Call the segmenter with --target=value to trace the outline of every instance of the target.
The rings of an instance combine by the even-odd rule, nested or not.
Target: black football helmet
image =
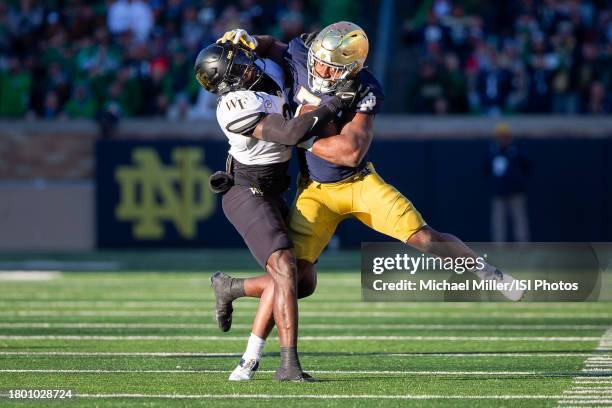
[[[194,65],[195,77],[202,87],[208,91],[220,95],[232,91],[249,89],[255,85],[263,76],[263,71],[254,63],[257,59],[256,55],[252,52],[229,42],[219,44],[215,43],[208,46],[199,52]]]

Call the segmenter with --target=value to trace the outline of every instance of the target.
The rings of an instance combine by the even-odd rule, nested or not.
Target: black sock
[[[280,347],[280,369],[299,369],[301,372],[301,367],[299,359],[297,352],[297,347],[293,346],[294,347]]]
[[[230,287],[230,294],[234,300],[235,299],[246,296],[245,295],[244,284],[245,279],[239,278],[232,278],[232,279]]]

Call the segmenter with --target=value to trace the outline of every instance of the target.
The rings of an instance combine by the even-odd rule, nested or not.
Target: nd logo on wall
[[[212,193],[208,188],[208,179],[211,174],[210,170],[202,164],[204,153],[201,147],[176,147],[171,151],[172,163],[164,164],[155,150],[151,148],[135,148],[132,153],[133,165],[116,167],[115,177],[120,187],[120,200],[116,210],[116,215],[119,220],[132,222],[133,237],[140,239],[162,239],[165,234],[164,222],[173,223],[182,238],[193,239],[196,234],[196,226],[198,222],[207,218],[213,213],[216,203]]]
[[[226,149],[224,145],[212,142],[158,141],[111,141],[98,141],[96,159],[98,244],[102,247],[206,245],[227,244],[236,239],[232,230],[227,229],[223,215],[217,208],[217,195],[211,192],[208,186],[208,179],[214,169],[224,168]]]

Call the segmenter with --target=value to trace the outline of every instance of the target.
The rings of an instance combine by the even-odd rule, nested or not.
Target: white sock
[[[252,333],[251,332],[247,345],[245,352],[243,355],[243,359],[247,360],[252,359],[260,360],[261,358],[263,349],[267,341],[259,337]]]

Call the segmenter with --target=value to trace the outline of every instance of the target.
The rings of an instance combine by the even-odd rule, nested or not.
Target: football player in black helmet
[[[240,234],[258,262],[264,267],[273,284],[267,296],[273,299],[272,315],[278,328],[281,351],[281,365],[274,377],[279,380],[311,381],[312,377],[302,371],[297,352],[298,288],[296,262],[285,222],[288,208],[282,196],[288,185],[287,169],[293,145],[312,138],[344,109],[350,109],[366,90],[356,91],[346,87],[337,91],[335,96],[315,109],[294,118],[290,118],[282,69],[272,61],[259,58],[252,52],[229,43],[209,45],[197,55],[194,69],[197,80],[205,89],[218,95],[217,119],[230,144],[227,170],[212,175],[210,182],[213,191],[221,193],[224,213]],[[217,271],[211,278],[216,300],[216,318],[222,331],[228,331],[231,325],[232,301],[241,296],[256,296],[242,281]],[[251,379],[258,366],[268,329],[259,324],[254,324],[246,352],[228,379],[238,381]]]
[[[195,62],[195,76],[197,80],[203,88],[210,92],[221,95],[232,91],[249,89],[253,87],[264,75],[263,71],[255,64],[256,58],[255,54],[242,48],[233,46],[230,44],[212,44],[201,51],[198,55]]]
[[[298,149],[303,181],[297,195],[288,221],[298,265],[298,276],[301,290],[307,286],[301,282],[311,281],[309,292],[313,292],[316,286],[316,261],[331,238],[338,224],[351,216],[379,232],[412,246],[421,252],[434,254],[442,258],[476,259],[477,255],[455,236],[437,231],[427,225],[412,203],[378,175],[366,157],[374,135],[374,118],[380,110],[384,97],[381,85],[364,66],[370,46],[365,32],[353,22],[337,22],[326,27],[318,33],[304,34],[285,44],[269,36],[252,36],[241,28],[227,32],[217,41],[222,44],[228,42],[257,52],[272,59],[291,73],[290,90],[292,109],[299,110],[306,105],[324,103],[349,81],[358,80],[363,85],[371,86],[372,92],[364,95],[350,113],[339,119],[338,134],[320,138],[306,149]],[[487,263],[484,268],[471,270],[479,279],[493,281],[503,287],[501,293],[510,300],[519,301],[525,291],[513,288],[514,278]],[[272,329],[272,320],[263,316],[270,311],[269,300],[262,296],[255,320]],[[248,279],[243,282],[244,287],[258,284],[260,293],[265,293],[267,275]]]
[[[266,65],[275,64],[270,60],[258,58],[255,53],[232,43],[212,44],[200,51],[194,65],[195,77],[202,87],[208,91],[221,96],[233,91],[250,91],[270,93],[278,95],[283,93],[284,85],[280,87],[271,77],[270,73],[266,72]],[[289,145],[293,145],[310,140],[310,145],[314,139],[314,135],[320,134],[323,127],[343,111],[353,109],[359,100],[369,93],[369,88],[361,85],[358,81],[347,81],[335,91],[334,97],[322,104],[316,109],[293,118],[288,105],[284,105],[284,111],[280,114],[261,115],[247,132],[240,132],[244,136],[248,136],[267,141]]]

